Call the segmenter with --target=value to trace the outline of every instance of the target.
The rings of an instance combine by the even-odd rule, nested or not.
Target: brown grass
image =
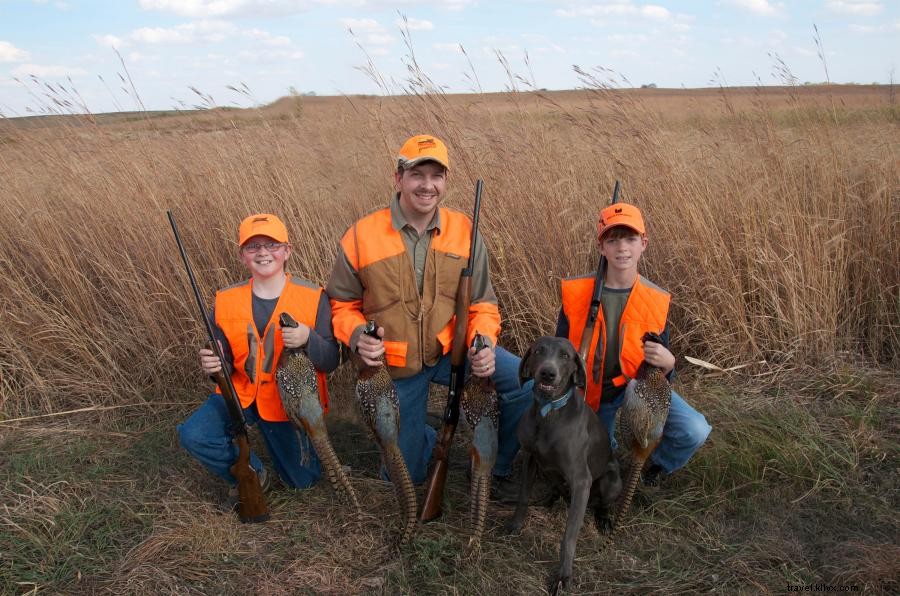
[[[519,351],[538,334],[552,332],[558,301],[558,279],[594,269],[594,220],[617,178],[623,181],[624,199],[639,204],[648,216],[651,247],[645,258],[644,273],[674,293],[675,350],[726,366],[764,359],[781,370],[861,357],[871,362],[896,363],[900,341],[900,219],[897,111],[882,88],[794,88],[697,92],[611,90],[605,81],[585,73],[589,91],[498,95],[317,98],[248,112],[226,111],[141,120],[61,118],[45,123],[0,120],[0,226],[2,386],[0,410],[8,416],[166,396],[197,377],[192,353],[200,340],[192,302],[163,212],[174,208],[206,295],[242,274],[235,255],[234,230],[241,217],[258,209],[280,213],[289,223],[296,249],[291,269],[320,283],[326,280],[340,235],[354,218],[387,202],[394,149],[406,135],[425,129],[448,139],[454,164],[448,204],[469,211],[474,178],[487,181],[482,226],[492,252],[493,277],[506,321],[504,342]]]

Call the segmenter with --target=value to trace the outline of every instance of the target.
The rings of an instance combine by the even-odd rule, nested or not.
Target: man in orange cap
[[[383,357],[400,399],[400,447],[414,484],[424,482],[437,431],[425,423],[429,383],[450,384],[450,350],[454,332],[455,295],[462,269],[466,267],[471,244],[472,222],[462,213],[439,206],[446,190],[450,164],[446,145],[434,135],[418,135],[407,139],[400,149],[394,174],[395,194],[388,207],[358,220],[345,234],[326,289],[332,304],[335,336],[371,366],[379,366]],[[530,385],[520,389],[518,381],[519,358],[497,346],[501,318],[489,275],[487,250],[478,235],[474,248],[469,333],[478,332],[489,339],[492,347],[468,354],[472,375],[493,378],[501,400],[499,447],[494,473],[498,478],[494,485],[502,488],[510,473],[512,462],[519,447],[515,432],[518,420],[530,404]],[[379,324],[377,339],[361,333],[368,318]]]
[[[339,361],[339,347],[332,332],[330,303],[320,286],[286,273],[285,266],[292,253],[286,226],[277,216],[263,213],[249,216],[240,223],[238,238],[239,258],[250,273],[250,278],[217,292],[211,320],[223,350],[224,357],[248,425],[258,424],[278,476],[290,487],[305,488],[314,484],[322,474],[319,459],[307,436],[290,422],[282,404],[275,380],[275,366],[284,348],[303,348],[318,371],[321,397],[325,399],[325,374],[335,369]],[[230,418],[223,396],[218,392],[209,396],[206,402],[177,428],[181,445],[207,468],[231,485],[222,507],[230,511],[238,505],[237,482],[229,470],[238,455],[230,430]],[[201,369],[207,376],[221,371],[222,363],[212,350],[204,348],[199,351]],[[251,452],[251,465],[258,473],[265,490],[268,476],[258,456]],[[277,318],[285,311],[301,324],[295,328],[280,328]]]
[[[669,350],[669,327],[668,320],[670,294],[639,274],[638,265],[648,242],[643,216],[636,206],[624,203],[616,203],[602,209],[598,223],[598,246],[607,263],[601,300],[601,308],[590,346],[586,364],[588,375],[585,398],[605,424],[615,449],[614,428],[616,412],[623,403],[627,381],[635,376],[642,360],[665,371],[671,380],[676,358]],[[644,484],[656,484],[662,474],[669,474],[682,467],[705,441],[712,429],[704,417],[673,391],[669,413],[664,429],[662,441],[650,457],[651,463],[644,476]],[[562,280],[562,304],[555,335],[569,338],[576,347],[580,344],[594,290],[595,276],[591,274]],[[647,331],[659,334],[664,344],[640,341]]]

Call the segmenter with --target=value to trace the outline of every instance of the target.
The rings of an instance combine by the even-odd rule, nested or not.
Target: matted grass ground
[[[375,477],[378,455],[346,398],[350,386],[339,380],[333,389],[339,403],[329,422],[338,456],[349,466],[366,515],[360,520],[335,498],[326,481],[307,491],[293,491],[278,484],[268,497],[273,518],[266,524],[245,525],[215,510],[224,488],[178,446],[174,426],[195,407],[189,395],[182,406],[144,407],[0,425],[0,554],[0,593],[232,594],[474,594],[539,594],[557,560],[566,514],[561,502],[550,509],[532,508],[521,536],[505,536],[502,527],[513,508],[491,503],[481,552],[468,553],[467,496],[464,470],[467,429],[461,424],[454,449],[447,508],[439,521],[418,527],[411,543],[398,551],[392,544],[400,523],[391,487]],[[710,439],[688,466],[657,489],[642,489],[611,550],[598,552],[602,536],[588,521],[578,542],[573,593],[785,592],[793,585],[824,584],[877,593],[895,593],[900,587],[897,448],[900,417],[893,392],[898,380],[889,374],[855,372],[852,377],[820,379],[802,389],[742,389],[740,380],[692,379],[678,386],[715,426]]]

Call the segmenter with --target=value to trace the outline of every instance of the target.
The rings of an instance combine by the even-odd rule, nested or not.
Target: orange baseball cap
[[[440,139],[431,135],[418,135],[407,139],[399,151],[398,162],[398,167],[409,168],[425,161],[434,161],[449,169],[449,161],[447,147]]]
[[[239,245],[242,246],[249,239],[254,236],[259,235],[267,236],[278,242],[288,243],[288,235],[286,226],[277,216],[270,214],[256,214],[245,218],[241,223],[239,229]]]
[[[644,221],[640,210],[634,205],[623,203],[616,203],[606,207],[601,210],[598,224],[598,238],[602,236],[606,231],[615,227],[625,226],[633,230],[642,235],[646,234]]]

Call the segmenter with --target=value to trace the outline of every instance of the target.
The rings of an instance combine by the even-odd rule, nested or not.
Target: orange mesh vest
[[[243,408],[249,407],[255,400],[261,418],[268,421],[288,421],[275,381],[275,369],[284,348],[278,318],[282,312],[287,312],[299,322],[315,329],[317,311],[322,288],[288,274],[285,285],[261,339],[258,333],[252,315],[252,280],[245,281],[217,292],[215,303],[215,322],[223,332],[229,342],[233,356],[232,380]],[[328,396],[325,372],[317,371],[320,400],[327,411]]]
[[[632,288],[619,323],[618,338],[621,370],[623,374],[612,380],[615,386],[620,387],[626,384],[629,379],[634,377],[643,358],[641,336],[648,331],[662,333],[665,327],[671,295],[640,275]],[[576,347],[580,345],[594,288],[594,274],[562,280],[562,306],[569,323],[569,339]],[[596,412],[601,400],[604,355],[606,347],[606,329],[601,307],[594,329],[586,364],[587,374],[586,401]],[[601,364],[598,377],[594,377],[591,373],[597,346],[601,348],[600,358]]]
[[[364,289],[361,308],[364,319],[335,320],[336,335],[342,333],[349,337],[354,327],[372,318],[385,329],[384,341],[387,365],[392,378],[410,377],[420,371],[423,365],[432,366],[451,349],[454,332],[456,295],[461,271],[465,268],[470,250],[472,227],[470,220],[459,212],[440,208],[440,231],[432,236],[426,258],[422,296],[419,295],[413,265],[401,235],[392,225],[390,209],[383,209],[364,217],[346,232],[340,243],[349,262],[358,275]],[[469,342],[476,329],[495,343],[499,330],[499,311],[494,303],[478,303],[471,306],[469,313]]]

